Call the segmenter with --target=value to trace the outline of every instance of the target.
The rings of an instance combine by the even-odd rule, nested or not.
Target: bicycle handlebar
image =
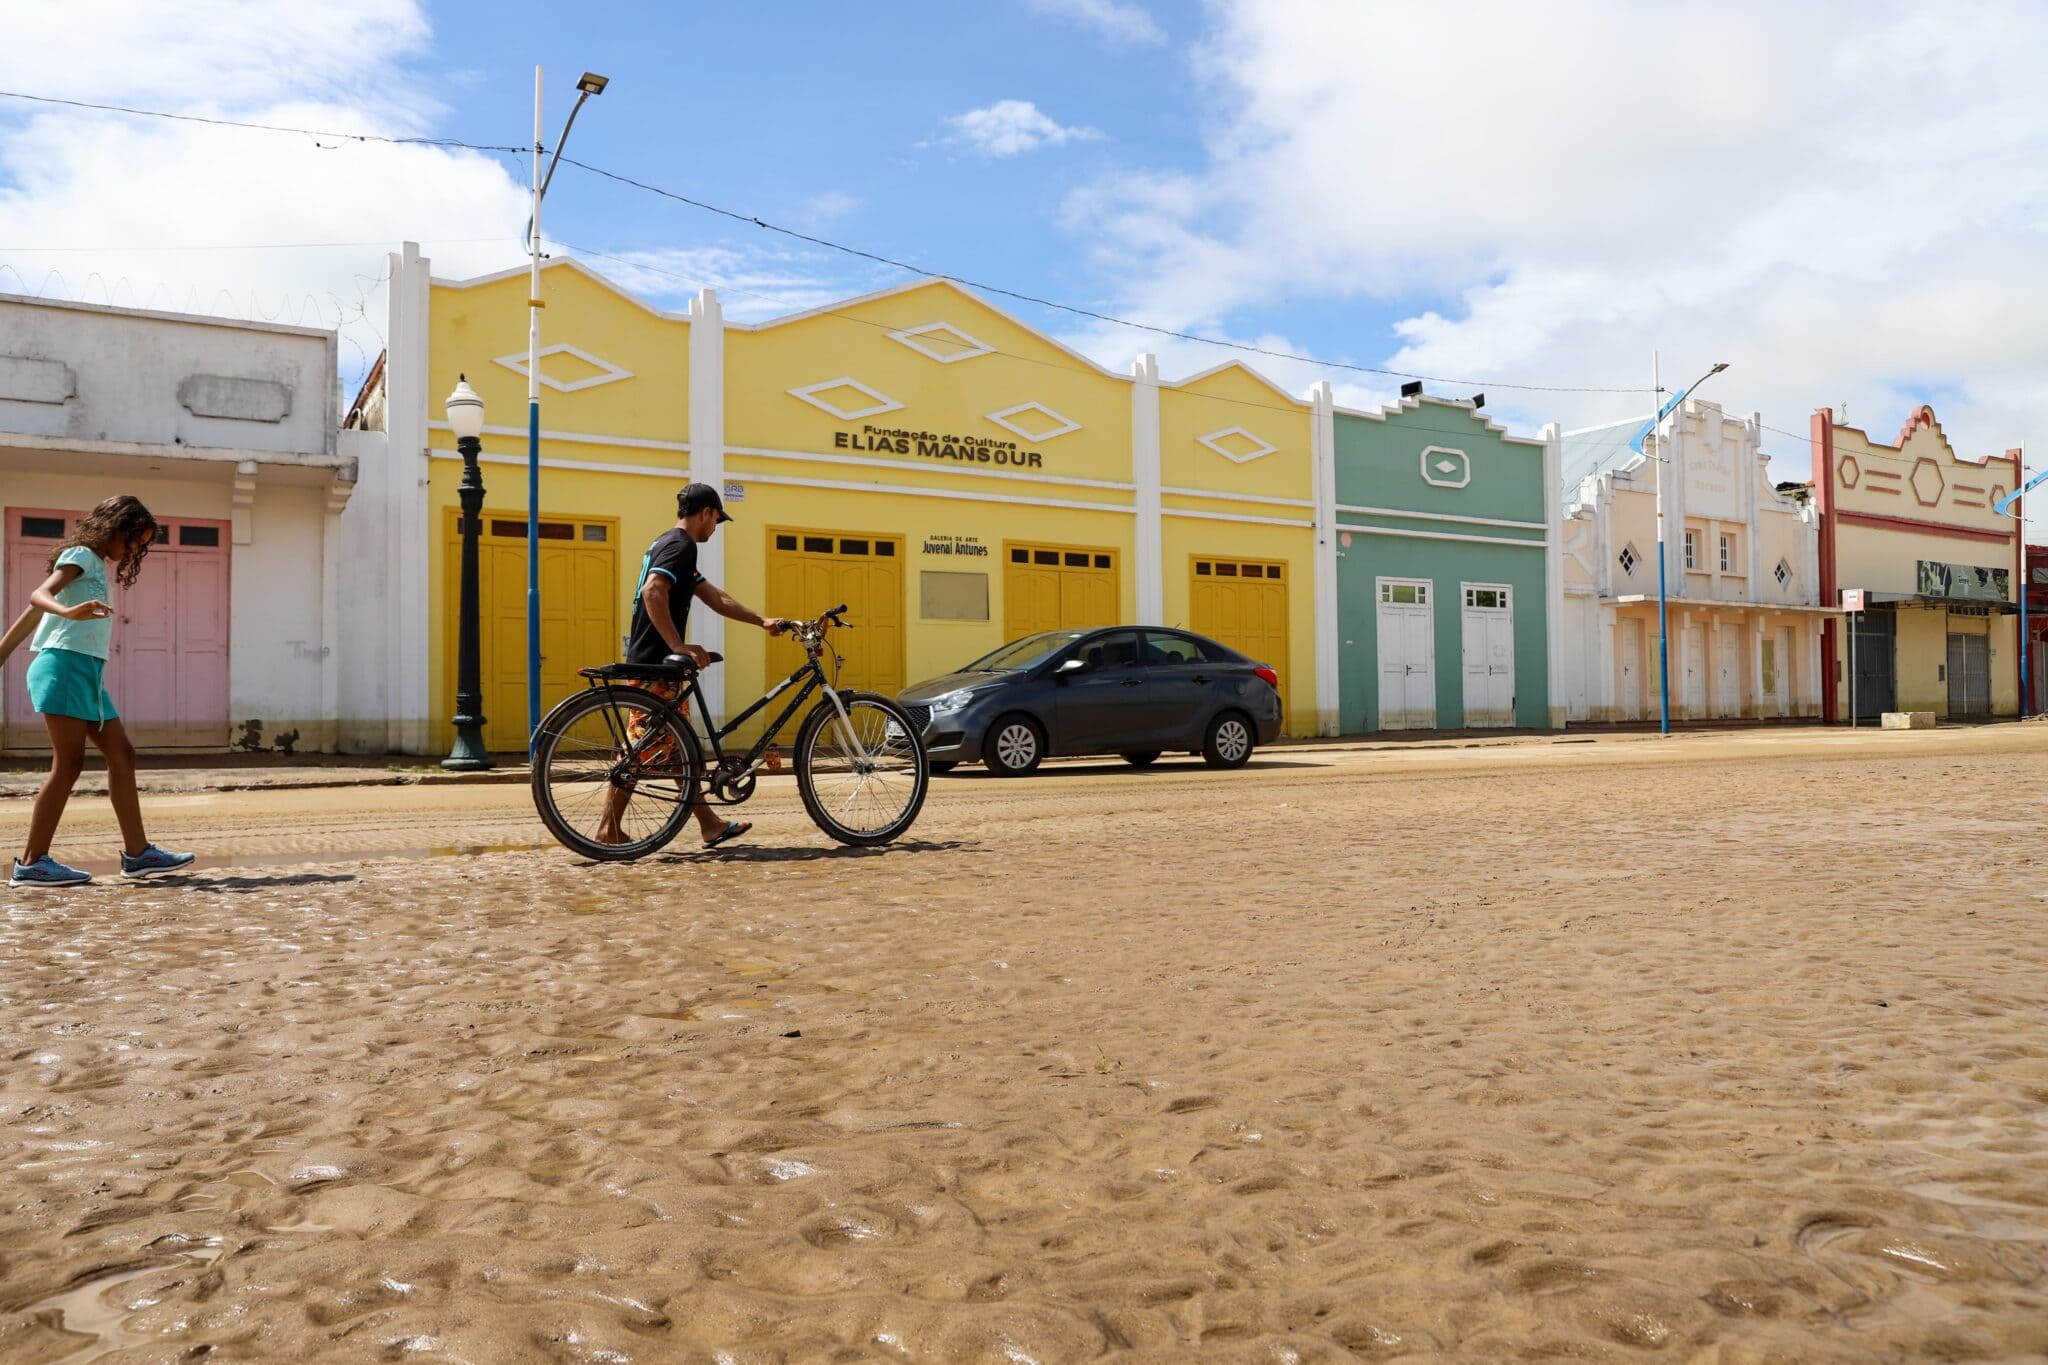
[[[792,621],[789,626],[789,633],[807,646],[815,648],[821,646],[828,625],[842,629],[854,628],[842,618],[848,608],[844,603],[809,621]]]

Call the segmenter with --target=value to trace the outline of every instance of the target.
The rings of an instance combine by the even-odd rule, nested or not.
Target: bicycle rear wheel
[[[573,852],[595,860],[624,861],[646,856],[666,846],[681,830],[697,797],[702,754],[695,735],[650,694],[624,688],[593,688],[566,699],[545,717],[535,739],[531,789],[539,816],[555,838]]]
[[[896,702],[875,693],[839,693],[848,716],[843,726],[829,697],[806,717],[796,740],[794,765],[800,794],[812,819],[828,836],[847,845],[868,846],[886,843],[908,830],[922,807],[928,787],[928,759],[916,724]],[[849,727],[859,749],[847,740]]]

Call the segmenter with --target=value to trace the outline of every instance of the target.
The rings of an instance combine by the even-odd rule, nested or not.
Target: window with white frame
[[[1618,558],[1619,563],[1625,575],[1633,576],[1637,567],[1642,561],[1642,556],[1633,544],[1629,542],[1622,550]]]
[[[1464,589],[1464,604],[1468,607],[1496,609],[1507,609],[1510,605],[1510,588],[1503,586],[1478,587],[1467,585]]]
[[[1774,577],[1781,587],[1789,586],[1793,577],[1793,571],[1788,560],[1781,559],[1774,571]]]
[[[1684,566],[1689,571],[1696,570],[1698,566],[1698,536],[1696,531],[1688,529],[1683,534],[1683,548]]]
[[[1382,580],[1379,586],[1381,602],[1412,605],[1429,605],[1429,586],[1425,583]]]
[[[1735,545],[1735,537],[1731,534],[1722,534],[1719,538],[1719,563],[1721,573],[1730,573],[1734,571]]]

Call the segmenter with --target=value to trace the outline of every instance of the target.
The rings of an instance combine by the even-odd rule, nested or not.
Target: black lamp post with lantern
[[[440,766],[452,771],[483,771],[494,766],[484,742],[479,652],[478,543],[484,494],[479,465],[480,439],[484,424],[483,401],[462,376],[446,402],[446,414],[465,466],[458,494],[462,513],[458,657],[454,723],[456,732],[452,750]]]

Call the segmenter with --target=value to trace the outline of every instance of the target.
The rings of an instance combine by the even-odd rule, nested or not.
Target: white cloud
[[[1693,11],[1632,7],[1625,23],[1605,0],[1538,6],[1344,6],[1304,0],[1223,0],[1195,65],[1210,109],[1206,163],[1195,172],[1122,173],[1071,198],[1067,220],[1118,288],[1117,306],[1163,325],[1215,329],[1239,314],[1279,314],[1288,303],[1348,298],[1383,308],[1426,296],[1450,302],[1411,314],[1388,343],[1361,337],[1348,359],[1487,382],[1490,401],[1529,426],[1552,419],[1580,425],[1645,408],[1648,395],[1514,394],[1500,380],[1648,387],[1650,350],[1661,349],[1665,383],[1687,381],[1718,359],[1733,366],[1704,393],[1796,434],[1813,408],[1846,401],[1852,420],[1890,436],[1916,400],[1930,396],[1962,453],[1981,456],[2017,443],[2048,402],[2048,333],[2032,324],[2048,304],[2048,109],[2027,95],[2048,39],[2048,11],[2020,0],[1985,0],[1936,12],[1902,4],[1868,7],[1845,29],[1839,7],[1814,1],[1723,5],[1705,25]],[[1770,438],[1792,472],[1804,472],[1805,450],[1798,435]],[[1132,334],[1109,334],[1118,354],[1136,348]],[[1360,380],[1361,397],[1393,389]]]
[[[1091,128],[1063,126],[1039,110],[1032,101],[1007,99],[948,118],[949,134],[946,141],[991,158],[1006,158],[1047,146],[1056,146],[1075,141],[1099,140],[1105,135]]]
[[[1030,0],[1031,7],[1039,13],[1074,21],[1095,29],[1115,41],[1133,43],[1156,43],[1164,41],[1165,35],[1144,8],[1121,0]]]
[[[518,263],[526,203],[514,166],[494,155],[449,149],[324,140],[0,101],[0,289],[159,308],[341,327],[343,377],[358,376],[383,343],[385,253],[404,239],[419,240],[441,274],[478,273]],[[407,64],[425,55],[429,27],[413,0],[358,0],[348,5],[298,5],[286,0],[198,0],[170,7],[145,0],[83,0],[78,4],[21,6],[0,53],[0,87],[216,117],[401,136],[429,133],[440,112]],[[228,245],[317,243],[307,247],[227,250]]]
[[[626,251],[614,253],[577,252],[592,269],[640,297],[678,309],[701,288],[716,288],[724,315],[736,322],[753,322],[822,307],[879,287],[874,277],[847,275],[842,261],[817,253],[712,246],[693,248]],[[888,284],[902,277],[892,271]]]
[[[842,191],[832,190],[815,195],[806,202],[803,208],[803,215],[806,221],[814,225],[823,226],[835,223],[858,210],[863,202],[859,196]]]

